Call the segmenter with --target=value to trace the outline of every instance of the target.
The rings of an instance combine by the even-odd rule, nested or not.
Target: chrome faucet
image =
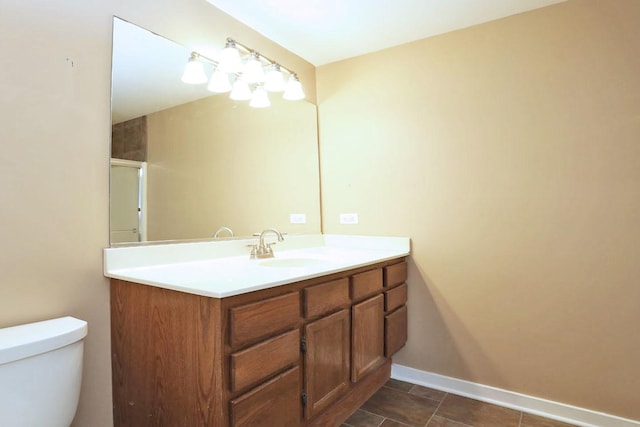
[[[225,233],[226,231],[229,235],[229,237],[234,237],[234,233],[233,232],[230,228],[225,226],[220,226],[215,232],[213,236],[213,238],[219,238],[219,234],[224,231]]]
[[[261,232],[259,236],[259,243],[256,245],[251,245],[252,249],[250,255],[250,259],[259,258],[267,258],[274,257],[274,253],[271,246],[275,244],[275,242],[271,243],[265,243],[265,235],[269,233],[273,233],[277,235],[278,241],[284,241],[283,235],[277,229],[273,228],[268,228]]]

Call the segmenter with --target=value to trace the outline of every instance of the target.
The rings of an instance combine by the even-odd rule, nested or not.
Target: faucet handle
[[[272,247],[275,243],[275,242],[271,243],[266,243],[264,247],[261,252],[258,249],[258,257],[263,258],[269,258],[274,257],[274,253]]]
[[[250,253],[250,257],[251,259],[259,257],[258,256],[258,244],[249,244],[245,246],[252,248],[251,249]]]

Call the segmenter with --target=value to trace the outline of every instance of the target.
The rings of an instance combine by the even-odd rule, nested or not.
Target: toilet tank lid
[[[33,356],[60,348],[83,339],[87,334],[87,322],[68,316],[59,318],[0,329],[0,365]]]

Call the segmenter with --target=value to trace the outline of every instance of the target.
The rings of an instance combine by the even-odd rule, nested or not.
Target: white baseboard
[[[586,409],[522,394],[489,386],[419,370],[401,365],[392,364],[391,377],[395,379],[455,394],[541,416],[585,427],[640,427],[640,422]]]

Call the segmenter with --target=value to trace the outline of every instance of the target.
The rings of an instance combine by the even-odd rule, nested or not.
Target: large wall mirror
[[[114,18],[112,74],[112,110],[111,209],[111,244],[155,241],[209,239],[222,227],[230,228],[236,236],[247,236],[272,226],[291,234],[320,233],[319,172],[316,106],[306,101],[286,101],[278,94],[270,94],[271,106],[267,108],[251,108],[247,102],[231,101],[227,94],[211,94],[204,85],[187,85],[180,80],[190,50],[172,41],[118,18]],[[218,235],[225,238],[229,233],[225,230]]]

